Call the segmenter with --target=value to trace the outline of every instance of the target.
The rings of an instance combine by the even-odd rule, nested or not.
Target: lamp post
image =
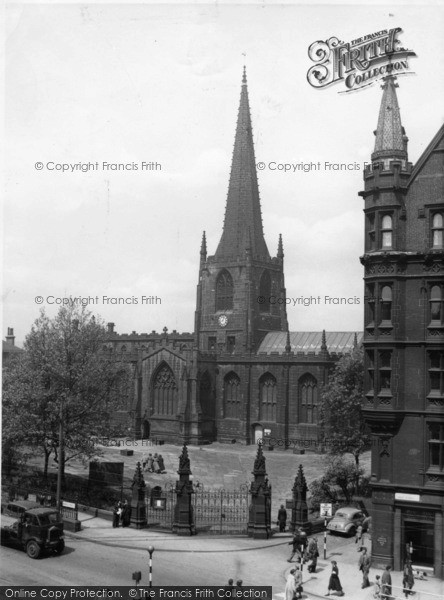
[[[151,545],[150,545],[147,550],[149,554],[149,586],[151,589],[152,585],[152,556],[154,551],[154,547]]]

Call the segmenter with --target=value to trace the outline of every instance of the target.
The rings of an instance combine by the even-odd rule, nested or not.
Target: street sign
[[[323,517],[332,517],[332,504],[330,503],[321,503],[320,506],[320,516]]]

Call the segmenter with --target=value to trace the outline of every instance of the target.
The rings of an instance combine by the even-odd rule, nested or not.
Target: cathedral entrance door
[[[142,430],[142,435],[143,439],[149,439],[150,435],[150,425],[149,421],[145,420],[143,421]]]

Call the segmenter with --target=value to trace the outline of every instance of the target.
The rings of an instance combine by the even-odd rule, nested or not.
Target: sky
[[[356,93],[345,93],[343,83],[317,90],[309,85],[306,72],[312,65],[307,52],[311,43],[335,36],[345,42],[385,29],[400,27],[402,45],[415,51],[418,57],[409,59],[410,75],[398,77],[398,96],[403,124],[409,138],[409,160],[416,162],[444,120],[444,73],[440,66],[444,47],[444,7],[440,1],[419,6],[404,4],[271,4],[267,2],[168,5],[164,3],[133,4],[12,2],[6,6],[5,78],[5,200],[3,206],[3,337],[12,326],[20,346],[42,307],[53,317],[64,298],[91,298],[90,311],[115,324],[117,333],[161,331],[164,326],[183,332],[193,331],[200,244],[205,229],[209,255],[214,254],[221,236],[243,69],[246,64],[256,159],[267,167],[258,171],[265,238],[271,255],[276,255],[279,233],[283,234],[287,298],[321,296],[320,304],[288,306],[291,331],[360,331],[363,323],[363,268],[358,258],[363,254],[363,200],[357,194],[363,187],[363,163],[370,160],[382,91],[379,82]],[[269,165],[320,162],[320,170],[283,172]],[[355,165],[350,170],[325,169],[325,162]],[[119,172],[102,163],[135,165],[139,168]],[[325,302],[325,298],[349,298],[354,302],[340,305]],[[81,163],[98,167],[81,171],[74,165]],[[55,167],[63,164],[75,166],[64,172]],[[124,305],[113,304],[117,298],[127,299]]]

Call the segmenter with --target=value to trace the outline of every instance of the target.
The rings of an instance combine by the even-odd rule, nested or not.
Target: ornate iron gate
[[[205,491],[202,485],[195,488],[191,499],[193,510],[196,531],[211,534],[247,534],[249,499],[249,484],[244,484],[237,490],[231,491],[223,489]],[[171,530],[173,526],[176,497],[173,484],[168,484],[164,489],[154,488],[146,495],[147,523],[148,527]]]
[[[215,534],[228,534],[232,533],[247,534],[249,498],[248,485],[244,484],[238,490],[230,491],[224,489],[207,491],[198,488],[193,495],[192,499],[194,510],[194,518],[196,530],[203,532]]]
[[[166,488],[155,487],[148,492],[145,497],[147,517],[147,523],[149,527],[172,530],[174,518],[174,510],[176,498],[176,495],[174,491],[174,484],[167,484]]]

